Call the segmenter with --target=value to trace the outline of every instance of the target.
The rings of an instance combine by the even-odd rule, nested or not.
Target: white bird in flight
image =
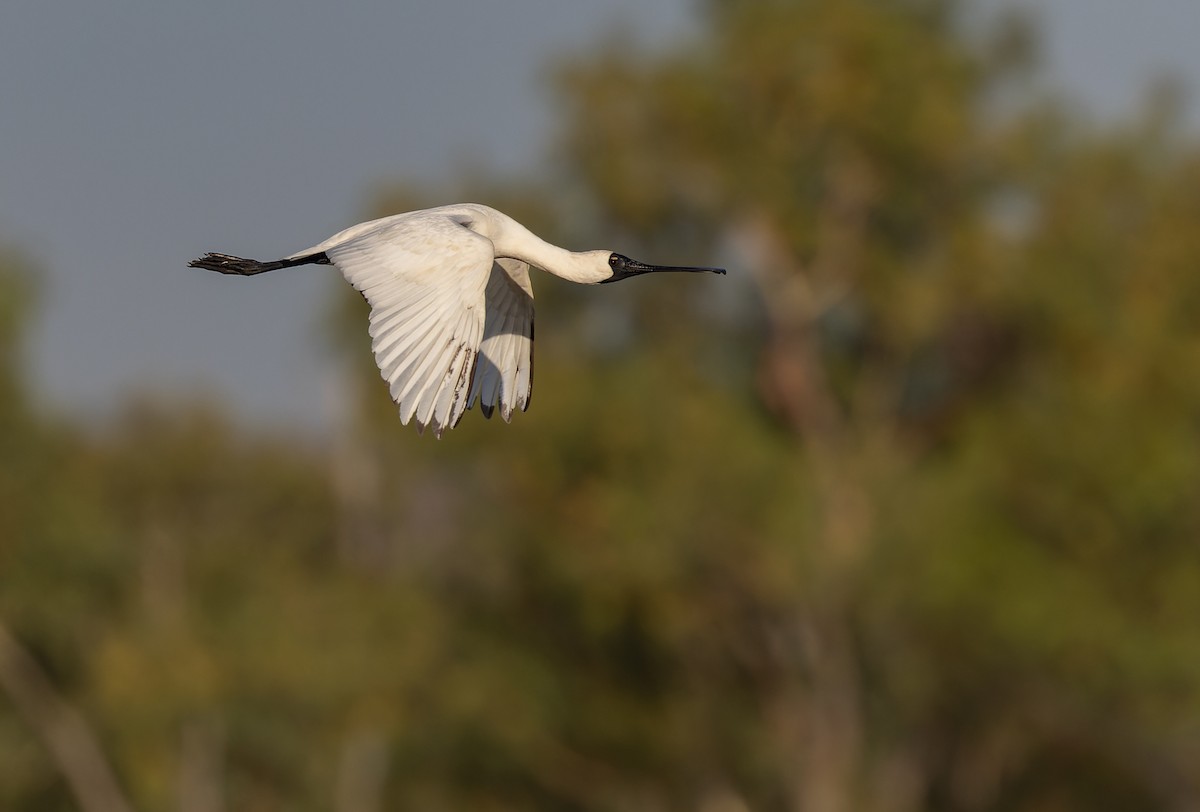
[[[312,247],[276,261],[264,262],[211,252],[188,265],[242,277],[305,264],[333,264],[370,305],[370,332],[375,359],[405,425],[414,420],[420,433],[428,427],[440,438],[478,400],[486,418],[497,408],[507,423],[516,409],[526,410],[532,390],[534,312],[530,265],[571,281],[588,284],[612,282],[638,275],[657,272],[706,272],[726,274],[723,268],[648,265],[607,250],[571,252],[545,242],[504,213],[480,204],[458,204],[394,215],[355,225]]]

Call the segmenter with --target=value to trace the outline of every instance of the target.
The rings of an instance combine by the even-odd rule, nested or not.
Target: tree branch
[[[9,696],[17,711],[42,741],[61,774],[69,786],[83,812],[132,812],[132,807],[118,784],[117,780],[94,735],[83,716],[61,697],[37,662],[13,635],[0,622],[0,686]]]

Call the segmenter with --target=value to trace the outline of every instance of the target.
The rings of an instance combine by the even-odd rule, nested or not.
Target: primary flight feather
[[[722,268],[648,265],[606,250],[573,252],[551,245],[499,211],[479,204],[458,204],[394,215],[353,226],[310,248],[275,261],[262,262],[213,252],[191,262],[188,266],[245,276],[306,264],[332,264],[370,304],[370,332],[375,359],[404,423],[415,422],[419,431],[429,428],[439,437],[478,401],[486,417],[498,408],[505,421],[528,406],[532,385],[534,311],[530,266],[578,283],[604,283],[652,272],[726,272]]]

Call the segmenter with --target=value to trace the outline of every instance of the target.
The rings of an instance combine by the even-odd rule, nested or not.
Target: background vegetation
[[[1063,99],[1029,99],[1031,32],[1016,21],[981,31],[952,0],[709,0],[694,38],[667,54],[641,54],[617,38],[558,70],[564,114],[557,169],[526,188],[478,177],[455,189],[394,188],[377,203],[384,213],[466,196],[494,204],[567,246],[612,245],[648,259],[729,264],[729,278],[648,279],[583,291],[540,277],[536,399],[509,427],[471,415],[440,443],[400,427],[370,359],[360,301],[345,292],[330,319],[344,353],[353,417],[332,442],[239,429],[217,411],[175,403],[132,403],[116,425],[88,431],[33,411],[19,365],[19,338],[36,309],[36,272],[10,263],[0,276],[0,808],[18,810],[705,810],[1195,810],[1200,798],[1200,147],[1176,123],[1169,93],[1117,131],[1088,126]]]

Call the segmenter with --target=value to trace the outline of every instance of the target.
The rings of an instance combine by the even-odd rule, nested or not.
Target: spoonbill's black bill
[[[572,252],[549,244],[506,215],[481,204],[458,204],[390,216],[353,226],[312,247],[279,260],[263,262],[211,252],[188,265],[242,277],[305,264],[333,264],[370,304],[370,332],[375,358],[404,424],[414,420],[420,432],[430,426],[438,437],[478,401],[486,418],[497,408],[506,422],[516,409],[526,410],[531,396],[534,311],[529,267],[536,267],[570,281],[588,284],[612,282],[638,275],[662,272],[701,272],[726,274],[722,268],[646,264],[607,250]]]

